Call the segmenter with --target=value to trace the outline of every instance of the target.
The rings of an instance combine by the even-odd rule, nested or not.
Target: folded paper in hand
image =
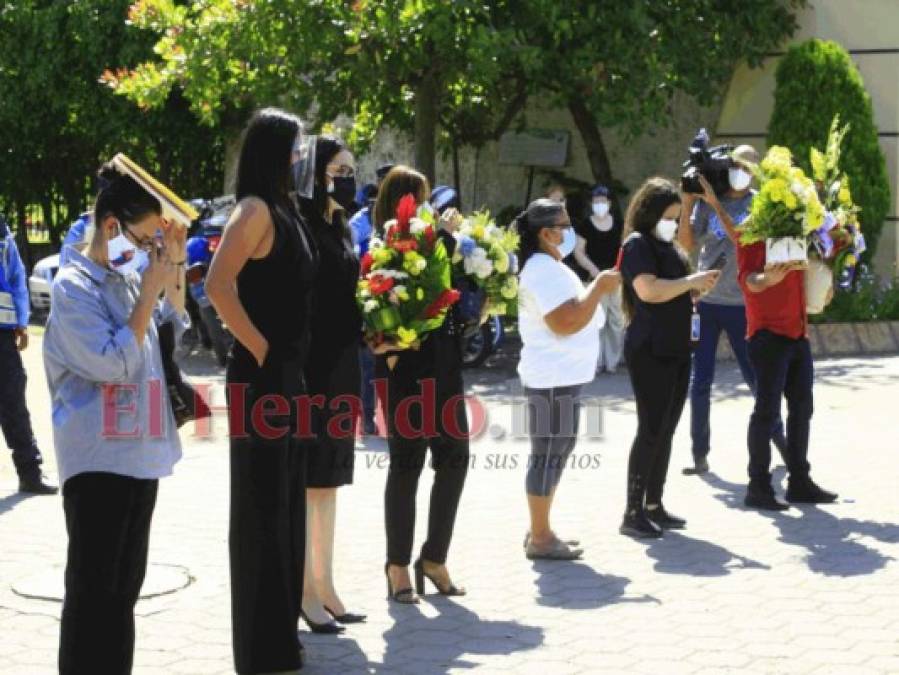
[[[129,175],[145,189],[160,201],[164,217],[169,220],[176,220],[188,228],[192,221],[199,217],[199,213],[189,204],[179,197],[169,188],[132,160],[123,153],[117,153],[111,162],[119,172]]]

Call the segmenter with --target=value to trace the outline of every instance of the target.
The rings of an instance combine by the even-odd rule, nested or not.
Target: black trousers
[[[146,571],[151,520],[157,497],[158,481],[137,479],[108,473],[82,473],[68,479],[63,486],[63,504],[69,541],[65,579],[65,596],[62,613],[59,658],[60,675],[83,675],[90,673],[121,675],[131,673],[135,637],[134,610]]]
[[[29,477],[39,473],[42,460],[33,432],[26,402],[26,391],[27,377],[20,354],[17,349],[14,330],[0,329],[0,426],[7,445],[12,451],[12,456],[19,477]]]
[[[787,399],[788,415],[786,428],[787,450],[784,457],[791,480],[808,478],[810,467],[807,458],[810,430],[810,421],[813,414],[813,387],[814,367],[809,343],[806,338],[793,339],[761,329],[749,339],[748,353],[757,377],[755,406],[748,427],[749,471],[750,482],[762,488],[771,487],[770,465],[771,459],[770,435],[765,432],[779,415],[783,396]]]
[[[298,669],[301,665],[298,625],[301,608],[305,550],[305,466],[304,442],[296,438],[297,410],[294,398],[303,393],[302,359],[269,356],[262,368],[258,368],[250,356],[236,348],[228,367],[227,377],[230,412],[230,523],[229,538],[232,608],[233,651],[236,671],[241,674],[264,673]],[[265,414],[264,423],[272,429],[285,428],[284,435],[271,434],[261,428],[252,412],[258,400],[267,395],[276,395],[290,401],[288,415]],[[235,387],[242,387],[242,402],[236,399]]]
[[[387,561],[392,565],[407,566],[411,562],[416,514],[416,495],[427,452],[431,450],[434,479],[430,496],[427,539],[421,548],[421,556],[428,561],[442,564],[446,561],[453,533],[457,512],[469,465],[468,421],[462,394],[461,353],[454,337],[438,331],[427,338],[420,352],[403,352],[393,370],[387,369],[383,358],[379,359],[378,371],[387,375],[387,421],[390,462],[385,492],[385,520],[387,539]]]
[[[630,351],[625,354],[637,406],[638,428],[630,453],[628,465],[628,508],[637,508],[647,504],[661,504],[671,453],[673,436],[681,416],[687,396],[690,376],[691,360],[689,354],[682,357],[657,357],[646,346]]]

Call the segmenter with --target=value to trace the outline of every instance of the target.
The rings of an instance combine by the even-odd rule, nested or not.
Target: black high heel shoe
[[[390,562],[385,563],[385,574],[387,582],[387,591],[388,599],[392,600],[401,604],[418,604],[419,600],[415,595],[412,588],[405,588],[394,591],[390,579],[389,572]]]
[[[334,620],[341,624],[352,624],[365,622],[366,618],[366,615],[359,614],[355,614],[347,612],[341,615],[338,615],[326,606],[323,606],[324,610],[332,616]]]
[[[319,624],[312,621],[305,612],[301,610],[301,616],[312,632],[318,634],[339,634],[345,632],[345,627],[333,622]]]
[[[451,581],[448,588],[442,588],[436,579],[425,572],[423,562],[420,557],[414,564],[416,586],[416,590],[419,595],[423,595],[425,587],[424,580],[426,577],[432,583],[440,594],[444,596],[464,596],[468,592],[463,588],[456,587]]]

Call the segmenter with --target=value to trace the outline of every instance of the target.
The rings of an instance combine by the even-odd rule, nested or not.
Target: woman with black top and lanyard
[[[693,310],[691,295],[706,292],[715,286],[720,272],[714,270],[691,274],[686,254],[675,241],[681,204],[680,194],[671,182],[662,178],[650,178],[635,194],[626,214],[621,265],[624,311],[629,320],[625,340],[625,355],[637,404],[638,430],[630,452],[627,485],[627,505],[620,532],[631,537],[659,537],[664,529],[682,529],[687,522],[666,511],[662,503],[663,490],[670,459],[672,440],[686,400],[691,364],[691,317]]]
[[[387,539],[387,562],[385,566],[389,596],[392,600],[406,604],[419,602],[410,584],[408,569],[413,545],[417,485],[430,447],[435,475],[431,492],[427,539],[414,566],[417,594],[423,594],[426,576],[442,595],[462,595],[466,592],[454,585],[445,565],[459,502],[467,473],[469,458],[468,422],[463,399],[461,327],[454,307],[442,325],[424,336],[418,348],[391,352],[381,355],[376,366],[378,376],[387,378],[387,422],[390,463],[385,493],[385,516]],[[396,166],[386,177],[379,191],[374,213],[373,230],[382,237],[385,223],[394,217],[400,199],[411,193],[419,204],[426,203],[430,193],[427,178],[406,166]],[[423,412],[421,405],[405,405],[404,424],[398,424],[397,408],[404,399],[415,396],[428,400],[424,387],[433,387],[436,410]],[[451,258],[456,242],[450,232],[455,212],[450,210],[441,218],[439,235]],[[422,412],[434,419],[437,435],[432,437],[409,437],[409,429],[422,430]]]
[[[319,253],[319,273],[313,292],[313,307],[318,319],[312,324],[310,348],[305,370],[307,388],[311,401],[312,431],[314,436],[307,450],[307,540],[303,603],[303,617],[313,632],[338,633],[344,631],[342,624],[362,622],[365,617],[347,612],[334,587],[333,566],[337,487],[353,483],[356,403],[360,395],[360,370],[358,354],[362,323],[355,296],[359,273],[359,262],[354,250],[346,217],[355,197],[355,159],[341,140],[330,136],[320,136],[315,141],[314,186],[312,199],[301,199],[301,211],[315,239]]]
[[[256,112],[245,132],[237,169],[236,206],[211,265],[206,284],[208,296],[236,339],[227,366],[227,389],[229,400],[231,487],[230,544],[233,647],[237,673],[297,672],[304,662],[297,629],[301,611],[306,521],[306,458],[302,440],[297,439],[297,398],[306,392],[303,374],[308,351],[312,289],[317,276],[318,256],[314,241],[294,201],[293,167],[301,160],[301,120],[276,108]],[[255,407],[258,400],[277,396],[279,406]],[[254,408],[265,413],[252,415]]]

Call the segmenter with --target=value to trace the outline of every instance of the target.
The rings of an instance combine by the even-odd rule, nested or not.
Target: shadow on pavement
[[[654,567],[656,572],[668,574],[680,574],[701,577],[715,577],[730,574],[733,570],[746,569],[758,569],[769,570],[770,566],[734,553],[719,545],[703,540],[695,539],[674,531],[665,531],[663,538],[651,540],[646,548],[648,556],[656,560]]]
[[[589,610],[620,603],[640,603],[653,602],[660,604],[656,598],[648,595],[630,597],[626,596],[626,589],[631,580],[620,576],[600,574],[588,565],[577,561],[572,562],[544,561],[533,562],[533,569],[538,574],[535,582],[538,592],[537,601],[539,605],[568,609]]]
[[[26,495],[16,492],[0,499],[0,516],[13,509],[16,505],[34,495]]]
[[[855,576],[873,574],[895,559],[862,542],[860,538],[868,538],[885,543],[899,543],[899,524],[860,520],[853,518],[839,518],[832,510],[841,508],[839,503],[822,507],[811,505],[797,505],[785,512],[758,511],[760,516],[769,518],[779,530],[779,541],[804,548],[808,551],[805,559],[810,571],[827,576]],[[744,485],[726,481],[712,473],[702,476],[708,484],[722,492],[715,496],[731,507],[750,510],[743,506]],[[780,467],[774,473],[774,484],[778,485],[782,481],[784,469]]]
[[[423,605],[430,605],[427,612],[436,611],[438,616],[427,616],[419,606],[401,606],[391,602],[388,611],[396,623],[383,634],[386,645],[382,663],[369,662],[367,670],[359,670],[380,675],[393,675],[397,673],[413,673],[417,675],[443,675],[451,669],[466,669],[478,667],[477,661],[462,659],[463,655],[507,656],[519,651],[536,649],[544,642],[544,630],[539,627],[525,625],[515,621],[496,621],[482,618],[459,603],[437,596],[422,597]]]

